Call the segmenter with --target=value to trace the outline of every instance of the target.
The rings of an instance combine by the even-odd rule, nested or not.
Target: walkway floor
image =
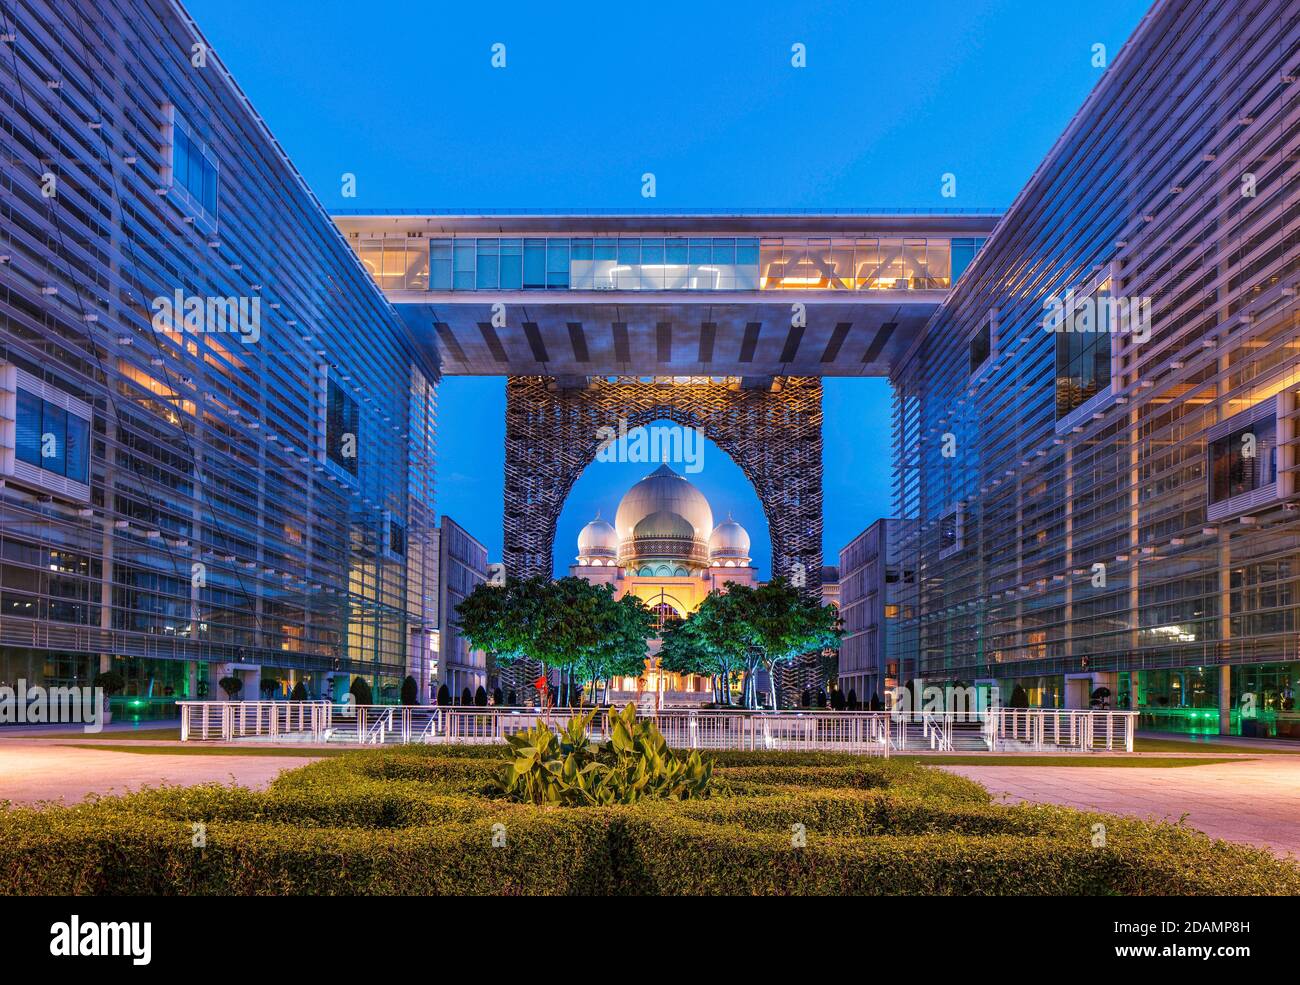
[[[1300,856],[1300,757],[1268,756],[1236,762],[1167,769],[1126,768],[1122,769],[978,765],[941,767],[985,785],[996,797],[1004,796],[1011,802],[1038,802],[1140,817],[1177,821],[1186,813],[1188,824],[1212,836]]]
[[[80,802],[88,793],[119,794],[158,784],[191,785],[210,782],[265,788],[282,770],[296,768],[315,761],[315,757],[150,755],[81,748],[70,745],[12,739],[0,745],[0,801],[8,800],[15,804],[29,804],[41,801],[60,801],[68,805]]]

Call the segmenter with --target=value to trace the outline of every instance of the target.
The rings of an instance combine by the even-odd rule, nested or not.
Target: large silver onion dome
[[[653,514],[664,512],[679,515],[692,525],[694,539],[705,545],[713,529],[713,516],[709,503],[697,488],[667,465],[663,465],[632,487],[624,496],[616,513],[615,526],[620,544],[630,542],[637,524]]]

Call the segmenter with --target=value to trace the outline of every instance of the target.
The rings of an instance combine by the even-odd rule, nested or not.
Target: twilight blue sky
[[[1149,5],[1144,0],[863,2],[656,2],[649,4],[421,3],[410,0],[188,0],[188,9],[305,177],[328,208],[669,208],[1007,207],[1102,74],[1091,65],[1093,44],[1104,44],[1112,60]],[[825,552],[831,564],[846,541],[890,508],[889,387],[884,380],[828,380],[825,395]],[[440,389],[438,504],[500,555],[504,405],[502,379],[450,379]],[[559,570],[571,562],[577,530],[600,507],[609,517],[625,488],[654,466],[595,464],[578,480],[560,521],[556,554]],[[727,456],[709,445],[696,481],[722,520],[729,509],[752,533],[756,560],[766,577],[771,552],[756,496]],[[640,175],[657,175],[657,199],[640,198]],[[957,199],[940,197],[940,175],[957,175]],[[357,198],[341,199],[340,175],[357,175]],[[491,45],[506,44],[507,68],[490,67]],[[807,68],[791,68],[791,45],[806,45]]]

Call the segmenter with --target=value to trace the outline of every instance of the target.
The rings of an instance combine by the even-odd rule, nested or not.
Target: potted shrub
[[[413,676],[409,675],[404,678],[401,688],[400,699],[402,705],[411,706],[418,704],[418,685]]]
[[[451,698],[449,690],[445,683],[438,687],[436,702],[439,707],[446,707],[451,705]]]
[[[300,680],[295,683],[291,696],[291,700],[298,702],[304,702],[309,700],[307,691],[303,682]]]
[[[359,706],[368,706],[374,704],[372,692],[368,682],[362,677],[358,675],[354,677],[349,689],[353,697],[355,704]]]
[[[226,694],[228,700],[233,701],[237,699],[243,688],[243,682],[240,678],[233,676],[227,676],[221,678],[218,682],[219,686]]]
[[[110,701],[110,696],[120,693],[125,689],[125,681],[121,674],[114,671],[107,671],[96,675],[92,682],[93,687],[103,689],[102,716],[103,724],[109,724],[112,720]]]
[[[281,682],[279,678],[263,676],[260,680],[259,687],[263,697],[268,700],[272,699],[277,693],[281,691]]]

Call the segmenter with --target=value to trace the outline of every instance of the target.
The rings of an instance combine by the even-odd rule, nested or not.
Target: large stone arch
[[[666,418],[684,427],[697,427],[736,462],[755,489],[766,516],[772,545],[773,574],[801,573],[808,587],[819,588],[822,559],[822,387],[820,378],[778,378],[765,385],[750,388],[733,381],[660,382],[653,380],[593,377],[565,385],[550,377],[510,377],[507,382],[503,561],[509,575],[551,574],[555,533],[560,512],[577,477],[595,457],[600,445],[600,429],[626,420],[628,430]]]

